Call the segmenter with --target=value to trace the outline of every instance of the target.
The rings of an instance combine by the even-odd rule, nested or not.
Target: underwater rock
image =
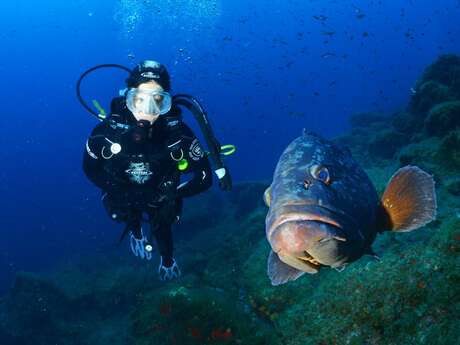
[[[438,171],[434,165],[436,155],[439,150],[440,144],[440,139],[436,137],[432,137],[427,139],[422,140],[416,143],[412,143],[402,148],[398,154],[398,160],[402,166],[407,165],[417,165],[429,171]]]
[[[399,112],[392,115],[391,118],[391,124],[394,129],[399,132],[407,135],[411,135],[413,133],[414,129],[414,121],[415,123],[413,116],[409,113],[402,111],[404,112]]]
[[[33,274],[25,273],[18,273],[14,286],[11,291],[6,302],[6,309],[8,317],[10,336],[15,338],[16,343],[21,343],[21,339],[26,338],[30,338],[34,339],[34,344],[47,344],[51,343],[53,339],[66,338],[72,336],[74,340],[65,344],[78,344],[78,339],[72,334],[71,327],[66,326],[64,320],[68,320],[71,315],[69,311],[74,309],[72,304],[68,299],[51,281]]]
[[[345,134],[332,139],[332,141],[338,145],[347,147],[351,150],[354,155],[362,155],[367,153],[368,142],[371,140],[371,132],[362,128],[353,128],[350,133]]]
[[[455,55],[442,55],[431,65],[427,67],[422,76],[417,82],[415,88],[415,94],[412,96],[409,107],[410,112],[419,118],[424,118],[429,110],[436,105],[443,102],[451,101],[460,99],[460,57]]]
[[[435,81],[427,81],[419,86],[416,91],[415,95],[412,96],[409,107],[410,111],[416,118],[423,119],[426,117],[429,110],[438,104],[441,103],[454,100],[455,98],[448,87]]]
[[[428,81],[433,81],[441,84],[448,87],[453,97],[460,99],[460,56],[455,55],[451,54],[446,54],[440,56],[434,63],[427,67],[423,74],[421,78],[417,83],[416,88],[422,85]]]
[[[15,345],[22,344],[16,340],[18,340],[19,339],[14,339],[13,335],[9,333],[11,332],[9,325],[8,315],[6,314],[5,307],[5,303],[3,299],[0,299],[0,344],[5,345]]]
[[[444,169],[454,171],[452,172],[457,172],[460,167],[460,130],[456,130],[451,132],[442,139],[437,156],[439,162],[443,167]]]
[[[172,284],[160,290],[144,294],[138,304],[137,308],[131,315],[131,335],[137,345],[167,345],[171,344],[192,345],[221,344],[280,344],[275,333],[269,328],[258,320],[252,318],[249,309],[245,304],[238,301],[238,297],[233,297],[221,289],[205,287],[193,288],[177,284]]]
[[[368,149],[370,156],[386,159],[391,159],[395,154],[399,150],[408,142],[407,136],[401,133],[396,132],[392,130],[384,130],[376,133],[369,143]]]
[[[379,124],[386,122],[388,118],[387,117],[386,115],[379,113],[367,112],[365,113],[358,113],[354,114],[350,117],[349,122],[353,129],[354,128],[369,128],[374,125]]]
[[[193,198],[193,200],[189,200],[185,199],[184,202],[183,213],[180,222],[180,226],[176,227],[179,234],[185,237],[192,237],[198,231],[202,231],[205,229],[211,228],[220,222],[220,221],[225,215],[225,210],[222,206],[222,196],[212,190],[211,192],[198,195]]]
[[[433,135],[443,136],[444,135],[452,130],[460,127],[460,101],[450,101],[441,103],[433,107],[429,112],[428,116],[425,121],[425,128],[428,134]]]
[[[305,276],[301,279],[279,286],[272,286],[267,275],[267,262],[268,254],[271,249],[265,237],[255,245],[252,253],[247,259],[241,271],[243,277],[242,281],[246,294],[246,298],[251,309],[259,318],[269,323],[277,324],[282,314],[288,311],[295,306],[296,302],[303,301],[306,297],[312,294],[308,291],[313,291],[321,279],[327,279],[329,272],[325,271],[319,275]]]
[[[127,345],[126,339],[123,332],[127,330],[128,323],[123,320],[129,313],[135,303],[139,289],[146,289],[151,288],[151,284],[145,281],[145,276],[140,268],[134,271],[130,266],[131,276],[122,272],[114,272],[115,268],[105,270],[93,260],[93,268],[98,274],[88,271],[79,271],[78,266],[72,271],[58,272],[52,277],[44,277],[27,273],[18,273],[14,286],[8,295],[4,304],[7,336],[13,337],[13,345],[25,344],[44,345],[54,344],[67,345],[96,344]],[[0,344],[10,345],[1,338]]]
[[[453,178],[448,180],[445,184],[447,191],[451,194],[458,197],[459,195],[460,197],[460,178],[456,177],[458,178]]]
[[[241,182],[234,184],[232,192],[223,194],[219,192],[213,191],[199,195],[193,198],[193,203],[188,204],[189,200],[185,200],[184,212],[179,225],[176,229],[178,234],[183,238],[191,238],[198,232],[216,227],[225,219],[242,219],[246,217],[258,207],[263,207],[263,193],[269,183],[257,182]]]
[[[426,170],[432,172],[437,180],[444,176],[449,176],[458,173],[458,169],[460,169],[460,130],[456,130],[448,133],[445,137],[432,137],[426,138],[418,142],[410,144],[402,148],[397,157],[401,165],[417,165]]]
[[[263,199],[262,197],[265,190],[268,187],[269,183],[257,182],[244,182],[242,183],[235,184],[232,193],[228,193],[225,197],[234,207],[237,215],[242,218],[246,217],[258,207],[264,206]]]

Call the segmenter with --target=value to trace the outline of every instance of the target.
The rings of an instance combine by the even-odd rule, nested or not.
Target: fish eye
[[[326,184],[330,184],[331,180],[329,171],[327,168],[327,167],[319,165],[314,165],[310,168],[310,172],[312,176],[316,179],[321,181]]]

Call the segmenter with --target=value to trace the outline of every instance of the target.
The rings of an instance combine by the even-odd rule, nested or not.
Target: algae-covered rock
[[[435,106],[430,110],[427,118],[425,121],[425,128],[428,134],[442,136],[454,129],[460,127],[460,101],[450,101],[441,103]]]
[[[451,91],[454,97],[460,98],[460,57],[456,55],[450,54],[446,54],[440,56],[434,63],[427,67],[418,83],[417,82],[417,87],[427,81],[434,81],[444,85],[448,87]]]
[[[445,185],[446,185],[446,188],[449,193],[458,197],[459,195],[460,197],[460,178],[456,177],[457,178],[452,178],[447,181]]]
[[[407,145],[398,153],[398,158],[402,166],[407,165],[416,165],[420,167],[429,171],[434,167],[434,163],[436,155],[439,150],[440,144],[441,143],[440,139],[436,137],[432,137],[418,142]]]
[[[73,319],[72,310],[74,310],[74,306],[64,294],[50,280],[33,274],[25,273],[19,273],[16,278],[15,284],[6,303],[6,307],[8,314],[8,328],[9,336],[15,340],[14,344],[20,344],[26,339],[33,339],[33,344],[48,344],[52,343],[57,339],[61,339],[61,344],[82,344],[82,340],[71,323]]]
[[[442,166],[445,170],[449,170],[457,172],[460,167],[460,130],[456,130],[451,132],[442,139],[437,156],[438,161]]]
[[[388,119],[389,118],[385,115],[380,113],[366,112],[364,113],[358,113],[354,114],[350,117],[349,122],[353,129],[354,128],[365,128],[369,129],[376,126],[382,125],[382,123],[385,123]]]
[[[430,80],[418,86],[416,93],[412,97],[410,107],[411,113],[415,115],[418,119],[423,119],[426,117],[429,110],[438,104],[449,101],[454,100],[455,98],[450,89],[446,86],[435,81]]]
[[[242,182],[234,185],[232,192],[225,195],[225,199],[229,201],[225,204],[227,205],[229,204],[234,205],[235,215],[238,217],[243,218],[250,214],[254,209],[258,207],[263,206],[263,195],[265,190],[269,185],[269,183],[253,182]]]
[[[422,76],[417,82],[415,88],[415,93],[412,97],[409,108],[411,113],[420,118],[424,118],[429,110],[439,103],[456,100],[460,100],[460,57],[453,55],[441,55],[432,65],[428,66]]]
[[[281,315],[301,301],[309,299],[311,295],[310,291],[314,290],[320,276],[306,274],[297,280],[278,286],[272,286],[269,278],[267,274],[267,259],[271,249],[265,237],[254,248],[252,255],[248,257],[242,269],[242,284],[244,284],[245,297],[252,311],[260,318],[265,320],[277,328]],[[278,328],[280,334],[286,334],[283,329]],[[329,272],[324,272],[323,279],[327,274]]]
[[[363,128],[353,128],[351,132],[332,139],[337,145],[348,147],[351,151],[354,157],[358,159],[362,158],[361,159],[360,163],[365,164],[363,165],[369,164],[368,157],[368,146],[372,135],[374,133]]]
[[[273,330],[254,318],[246,305],[233,296],[227,294],[224,290],[203,287],[197,288],[188,288],[175,283],[168,288],[145,294],[140,301],[137,308],[131,315],[131,333],[136,345],[161,345],[178,344],[182,345],[231,344],[279,344]]]
[[[231,192],[223,194],[219,191],[213,191],[194,197],[192,202],[185,198],[184,211],[180,223],[176,230],[180,237],[187,239],[193,237],[198,232],[206,231],[222,224],[222,219],[242,219],[246,217],[256,208],[263,205],[263,193],[270,183],[266,183],[258,182],[245,182],[235,183]]]
[[[385,130],[379,132],[374,136],[370,142],[368,148],[370,156],[386,159],[392,158],[398,150],[399,150],[407,143],[408,139],[406,135],[390,130]]]
[[[404,112],[399,112],[392,115],[391,118],[391,124],[395,130],[401,133],[403,133],[407,135],[411,135],[414,130],[415,125],[416,121],[413,116],[409,113],[402,111]]]
[[[7,324],[6,329],[8,337],[13,338],[12,344],[43,345],[55,344],[74,345],[98,344],[103,345],[127,345],[127,336],[128,323],[124,320],[137,299],[136,294],[139,289],[153,286],[145,281],[142,270],[131,271],[131,276],[126,271],[115,266],[111,269],[99,265],[93,260],[93,271],[81,270],[78,264],[73,270],[59,271],[53,278],[24,273],[19,273],[13,288],[3,304],[5,308]],[[0,344],[10,345],[6,341]]]

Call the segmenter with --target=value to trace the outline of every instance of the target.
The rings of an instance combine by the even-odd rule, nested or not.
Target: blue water
[[[338,135],[348,128],[347,120],[352,113],[374,111],[388,113],[403,110],[409,98],[411,88],[426,66],[442,53],[460,53],[459,1],[396,0],[390,1],[291,1],[147,0],[93,1],[83,0],[51,1],[17,0],[0,4],[0,58],[2,114],[0,118],[0,210],[1,214],[0,251],[0,291],[11,285],[15,271],[21,270],[44,270],[78,256],[84,256],[103,250],[112,244],[118,235],[102,210],[98,192],[85,178],[81,170],[81,158],[87,136],[97,121],[82,109],[75,98],[75,82],[85,69],[101,63],[119,63],[131,67],[141,59],[154,59],[166,64],[172,74],[173,92],[190,92],[200,99],[208,111],[217,136],[222,142],[235,144],[239,152],[227,160],[235,181],[269,179],[284,146],[305,128],[330,136]],[[91,75],[83,85],[84,96],[90,100],[96,97],[105,107],[123,85],[124,71],[106,70]]]

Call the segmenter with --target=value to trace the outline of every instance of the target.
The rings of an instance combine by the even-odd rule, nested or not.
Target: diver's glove
[[[144,235],[141,227],[140,232],[140,238],[135,235],[131,230],[130,235],[130,246],[131,250],[135,256],[139,256],[142,259],[151,260],[152,256],[152,252],[153,248],[151,244],[148,243],[147,239]]]
[[[175,278],[179,278],[181,276],[181,272],[174,258],[172,259],[172,263],[170,266],[166,267],[163,263],[163,257],[160,257],[160,263],[158,271],[160,280],[164,281],[167,280],[171,280]]]
[[[226,167],[222,167],[222,168],[216,170],[215,172],[218,178],[219,182],[219,186],[222,190],[226,191],[230,191],[232,188],[232,180],[229,171]]]
[[[162,204],[174,201],[177,197],[177,192],[175,184],[171,181],[167,181],[160,184],[157,189],[151,190],[147,190],[144,192],[145,196],[145,200],[149,206],[153,207],[157,207]]]
[[[158,186],[159,194],[159,201],[171,201],[177,198],[177,191],[176,187],[172,181],[166,181],[162,183],[161,183],[159,187]]]

